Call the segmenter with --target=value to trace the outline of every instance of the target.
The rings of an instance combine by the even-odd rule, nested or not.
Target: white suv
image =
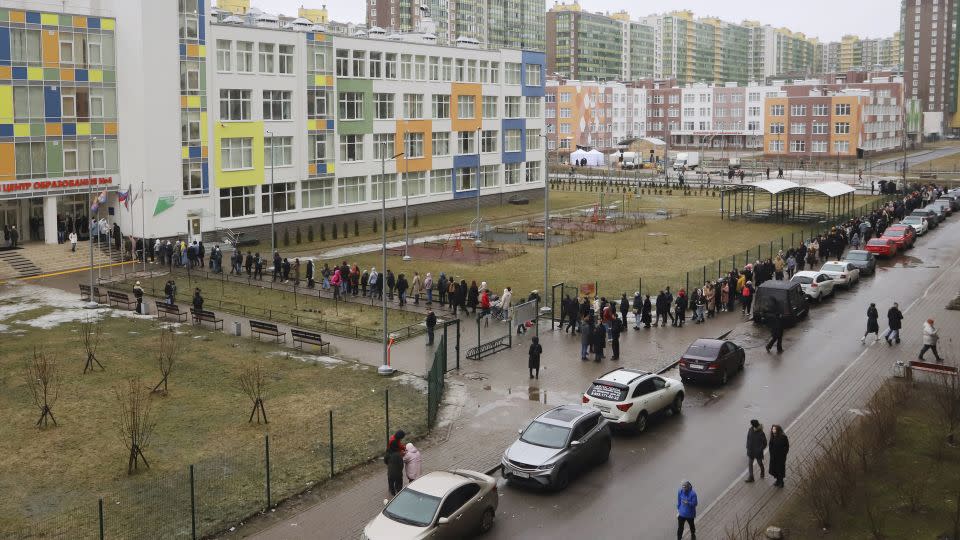
[[[859,269],[855,267],[852,263],[837,261],[829,261],[822,265],[820,272],[827,274],[837,285],[841,285],[845,288],[848,289],[859,281],[860,275]]]
[[[684,385],[679,381],[663,377],[646,371],[624,368],[619,368],[596,379],[582,397],[582,403],[598,409],[604,417],[614,424],[622,426],[632,426],[637,433],[645,431],[648,419],[651,415],[668,409],[675,415],[680,414],[684,397]]]
[[[835,281],[826,273],[819,271],[801,271],[794,274],[790,281],[800,283],[804,293],[812,300],[821,301],[823,298],[834,294]]]

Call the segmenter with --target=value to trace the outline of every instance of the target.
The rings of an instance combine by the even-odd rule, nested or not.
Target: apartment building
[[[856,158],[860,148],[865,155],[901,148],[903,143],[903,87],[900,78],[878,77],[865,82],[845,84],[826,84],[818,80],[799,81],[791,85],[786,85],[765,100],[764,107],[765,124],[764,147],[766,155],[817,159],[838,158]]]
[[[901,0],[901,34],[903,38],[903,71],[907,97],[918,100],[923,113],[923,134],[941,133],[948,129],[960,129],[960,117],[958,103],[957,37],[960,3],[955,0]]]

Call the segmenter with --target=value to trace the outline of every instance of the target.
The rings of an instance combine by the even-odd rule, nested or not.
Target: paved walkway
[[[45,244],[41,242],[31,242],[14,250],[0,250],[0,283],[6,280],[38,275],[42,273],[53,273],[83,267],[88,267],[90,259],[89,242],[78,242],[76,252],[71,251],[70,243],[60,244]],[[94,265],[103,265],[120,262],[120,253],[109,251],[106,241],[98,246],[95,241],[94,248]]]
[[[941,337],[938,349],[948,363],[957,366],[959,361],[955,341],[960,335],[960,312],[945,310],[947,303],[960,287],[960,258],[951,265],[926,289],[924,294],[904,309],[905,325],[900,346],[889,347],[881,341],[868,348],[838,376],[836,380],[791,423],[783,428],[791,441],[785,490],[774,488],[771,481],[761,481],[751,484],[744,483],[746,471],[732,483],[728,489],[701,512],[697,531],[702,538],[714,539],[727,537],[726,532],[748,522],[756,528],[764,529],[773,522],[780,510],[796,491],[796,476],[790,469],[803,459],[815,458],[820,452],[817,446],[818,436],[822,435],[826,426],[846,425],[853,421],[882,384],[893,376],[893,365],[897,360],[907,362],[916,358],[922,344],[921,326],[926,319],[934,318]],[[917,379],[923,379],[925,374],[918,374]]]

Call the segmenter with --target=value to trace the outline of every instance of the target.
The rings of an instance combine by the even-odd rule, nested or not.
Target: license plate
[[[694,364],[690,363],[692,364],[688,364],[688,366],[690,369],[699,370],[703,370],[704,368],[704,366],[699,364]]]
[[[530,478],[530,476],[528,473],[519,471],[512,471],[512,476],[514,476],[520,478]]]

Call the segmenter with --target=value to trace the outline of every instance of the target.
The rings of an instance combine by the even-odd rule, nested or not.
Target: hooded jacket
[[[698,504],[697,494],[692,487],[688,482],[684,482],[677,494],[677,508],[678,516],[682,518],[693,519],[696,515],[696,508]],[[690,486],[689,490],[683,489],[688,485]]]
[[[762,423],[757,426],[751,426],[748,430],[746,444],[747,456],[751,458],[762,458],[763,453],[767,446],[767,440]]]
[[[413,443],[406,443],[406,451],[403,457],[404,470],[406,477],[410,482],[420,477],[422,468],[422,456],[419,450],[415,447]]]
[[[923,328],[923,344],[925,345],[936,346],[939,338],[938,334],[938,330],[931,324],[929,322],[925,322]]]

